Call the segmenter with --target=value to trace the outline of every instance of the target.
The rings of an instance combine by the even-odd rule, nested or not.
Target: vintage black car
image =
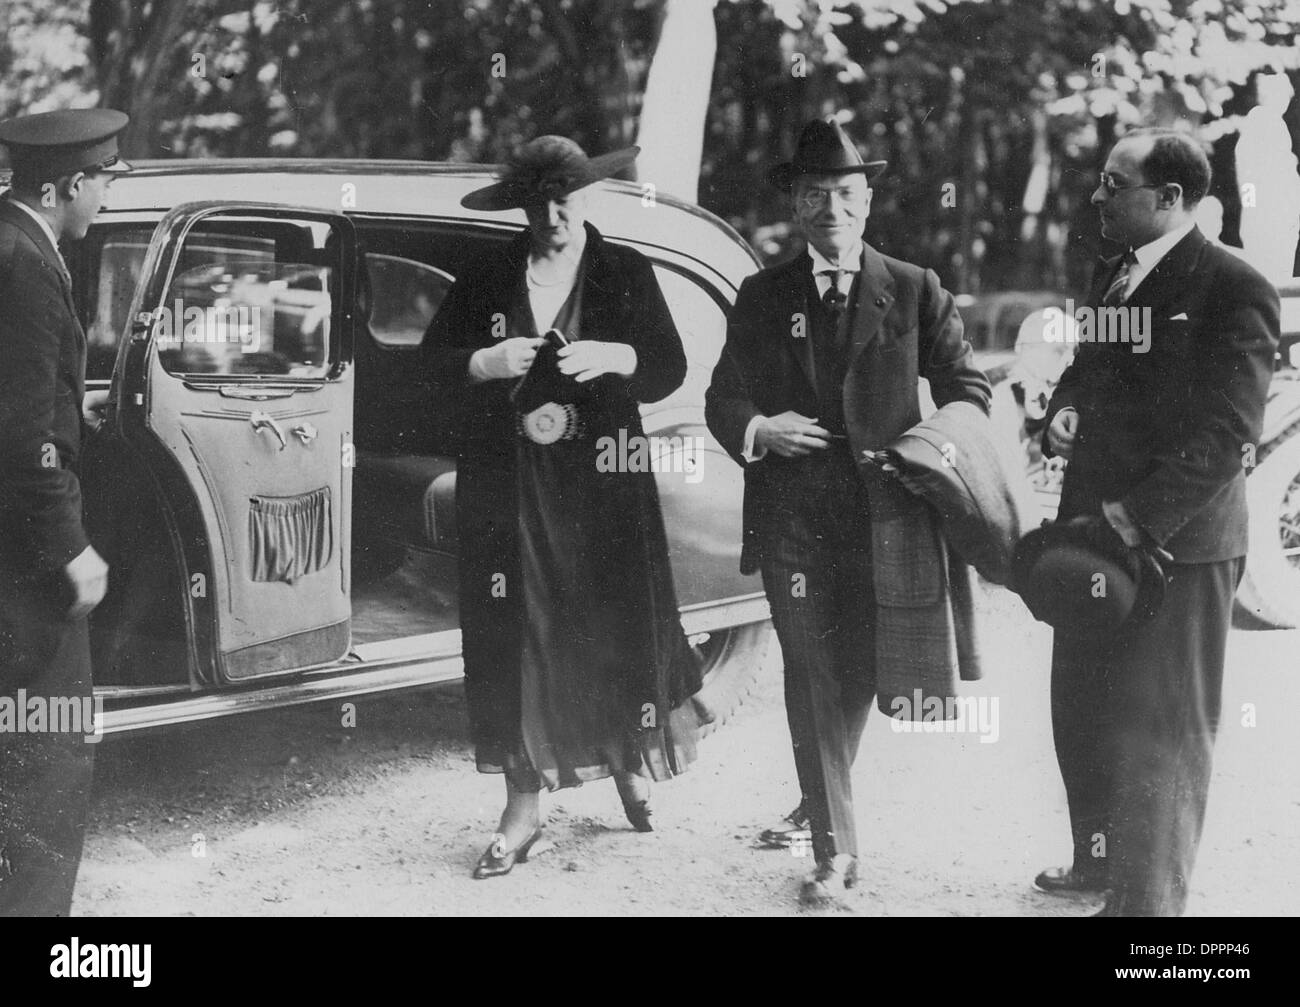
[[[421,422],[418,344],[448,288],[467,261],[503,243],[525,222],[521,213],[481,215],[461,208],[460,197],[490,179],[488,168],[415,162],[249,159],[137,162],[137,171],[118,180],[87,238],[67,252],[88,341],[87,407],[99,417],[87,440],[82,480],[91,537],[112,566],[109,594],[91,618],[96,693],[106,701],[105,732],[119,733],[307,702],[333,700],[455,680],[462,675],[456,592],[455,462]],[[759,581],[738,573],[742,476],[704,428],[703,395],[725,336],[725,311],[759,259],[730,226],[694,205],[610,180],[595,190],[590,218],[611,238],[650,257],[686,347],[690,372],[681,390],[643,410],[644,427],[660,447],[654,459],[684,628],[704,658],[709,704],[722,712],[735,706],[769,650],[770,622]],[[1259,469],[1251,480],[1258,542],[1240,601],[1257,625],[1293,625],[1300,612],[1300,437],[1300,387],[1289,355],[1276,379]],[[982,338],[978,305],[965,304],[981,365],[1000,378],[1012,364],[1010,307]],[[1284,309],[1300,306],[1300,287],[1285,291]],[[1292,337],[1300,324],[1284,310]]]
[[[455,463],[415,408],[422,390],[416,354],[425,329],[464,263],[503,244],[524,222],[522,214],[478,215],[459,206],[461,196],[489,180],[488,169],[417,162],[239,160],[145,162],[115,183],[104,211],[68,259],[88,341],[88,402],[103,418],[87,440],[82,477],[89,533],[112,567],[110,592],[91,620],[95,686],[106,701],[108,733],[453,680],[462,674],[456,591]],[[758,259],[728,225],[694,206],[611,180],[594,194],[590,217],[611,240],[637,248],[652,260],[691,364],[684,387],[645,410],[684,628],[704,657],[711,705],[726,710],[760,663],[771,632],[759,582],[738,574],[742,474],[706,433],[702,397],[724,338],[726,308]]]

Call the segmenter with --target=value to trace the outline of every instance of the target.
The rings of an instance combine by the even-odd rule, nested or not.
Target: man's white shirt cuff
[[[469,359],[468,366],[468,373],[471,381],[476,382],[482,382],[490,380],[482,365],[481,356],[489,348],[482,348],[474,352]]]
[[[742,456],[746,462],[753,462],[762,458],[766,453],[766,449],[757,450],[754,441],[758,424],[765,418],[760,414],[751,419],[746,429],[742,447]]]

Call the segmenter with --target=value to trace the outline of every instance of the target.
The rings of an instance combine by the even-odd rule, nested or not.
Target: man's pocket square
[[[1172,316],[1167,320],[1171,321],[1185,321],[1189,320],[1186,312],[1180,312],[1179,314]]]

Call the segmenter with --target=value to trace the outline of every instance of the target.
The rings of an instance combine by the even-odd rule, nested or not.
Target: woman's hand
[[[532,365],[538,349],[545,340],[539,338],[514,337],[505,340],[497,345],[480,349],[472,355],[469,364],[469,374],[480,381],[516,378],[526,373]]]
[[[565,347],[558,352],[560,372],[574,377],[577,382],[585,382],[607,373],[630,377],[636,370],[637,358],[635,349],[628,344],[590,340],[580,340]]]

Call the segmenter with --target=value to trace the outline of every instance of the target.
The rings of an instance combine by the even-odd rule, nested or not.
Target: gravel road
[[[798,881],[810,860],[754,846],[753,836],[795,805],[797,795],[777,673],[765,673],[733,721],[705,742],[691,772],[654,790],[655,833],[639,835],[627,826],[610,780],[543,798],[552,847],[505,878],[473,881],[469,872],[493,830],[500,807],[501,782],[475,773],[458,689],[429,690],[357,703],[355,727],[344,727],[337,707],[312,707],[257,715],[144,737],[104,742],[98,753],[92,822],[73,909],[79,915],[673,915],[1082,916],[1095,904],[1039,895],[1028,885],[1037,869],[1062,862],[1068,851],[1068,821],[1051,745],[1047,682],[1049,634],[999,593],[982,599],[988,674],[968,693],[997,701],[997,741],[983,742],[978,733],[893,733],[886,719],[873,714],[855,770],[864,878],[844,907],[810,912],[796,905]],[[1300,694],[1300,633],[1233,633],[1210,809],[1188,915],[1294,915],[1300,912],[1300,734],[1290,722]]]

